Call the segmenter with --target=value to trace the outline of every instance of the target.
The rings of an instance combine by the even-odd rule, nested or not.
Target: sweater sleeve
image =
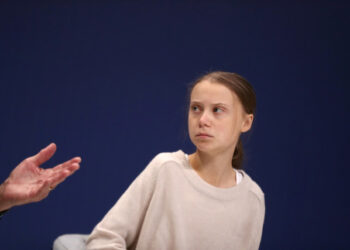
[[[87,242],[87,249],[100,249],[98,250],[106,249],[113,250],[126,249],[131,246],[135,245],[138,237],[143,220],[153,193],[156,181],[159,164],[159,155],[152,160],[140,175],[136,178],[125,192],[116,203],[104,217],[101,222],[98,223],[90,235]]]
[[[257,211],[256,218],[257,226],[255,232],[255,236],[252,242],[252,247],[249,249],[254,250],[258,250],[259,248],[262,236],[264,220],[265,220],[265,198],[263,194],[262,196],[260,206],[260,207]]]

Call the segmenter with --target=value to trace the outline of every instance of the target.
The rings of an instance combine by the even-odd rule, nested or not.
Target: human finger
[[[55,171],[60,171],[64,169],[71,168],[71,166],[78,164],[78,167],[80,162],[81,162],[81,158],[79,157],[75,157],[71,159],[52,168]],[[72,168],[75,169],[75,167]]]
[[[35,164],[39,166],[51,158],[54,154],[57,148],[56,144],[54,143],[50,143],[48,146],[40,150],[40,152],[35,155],[31,157]]]
[[[55,187],[61,183],[68,177],[74,173],[74,172],[80,168],[80,165],[77,163],[73,163],[65,168],[58,171],[54,171],[52,175],[51,175],[49,179],[50,185],[51,187]]]

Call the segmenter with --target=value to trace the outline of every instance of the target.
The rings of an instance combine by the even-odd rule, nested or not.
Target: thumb
[[[54,154],[57,148],[56,144],[54,143],[50,143],[48,146],[40,150],[40,152],[33,156],[33,160],[36,165],[40,165],[42,164],[51,158]]]

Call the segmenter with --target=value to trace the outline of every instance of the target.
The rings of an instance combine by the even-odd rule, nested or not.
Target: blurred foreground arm
[[[37,154],[27,158],[20,163],[11,173],[9,177],[0,186],[0,211],[3,211],[11,208],[11,207],[39,201],[48,196],[49,192],[71,175],[80,167],[81,157],[75,157],[52,168],[44,169],[40,168],[41,165],[52,157],[56,150],[56,144],[51,143]]]

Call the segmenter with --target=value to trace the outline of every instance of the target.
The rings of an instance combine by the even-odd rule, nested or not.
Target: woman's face
[[[190,139],[197,148],[197,150],[209,153],[231,152],[233,154],[236,144],[241,133],[249,130],[253,120],[253,115],[245,113],[241,103],[237,95],[223,84],[207,81],[203,81],[197,84],[196,84],[191,93],[190,106],[188,117],[188,124]]]

